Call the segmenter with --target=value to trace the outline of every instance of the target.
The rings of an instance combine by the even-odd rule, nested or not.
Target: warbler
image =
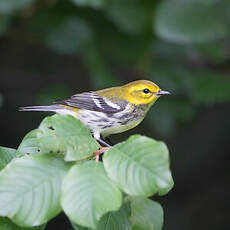
[[[94,138],[100,143],[106,146],[109,146],[103,139],[109,135],[123,132],[133,128],[141,122],[150,108],[161,95],[171,94],[167,91],[161,90],[157,85],[150,81],[146,80],[138,80],[118,87],[114,87],[96,91],[93,91],[76,94],[67,99],[63,100],[55,101],[53,105],[43,106],[36,106],[20,107],[18,111],[51,111],[60,114],[68,114],[73,116],[78,119],[91,130]]]

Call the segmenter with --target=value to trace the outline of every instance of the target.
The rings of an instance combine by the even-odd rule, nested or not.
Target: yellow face
[[[125,91],[126,96],[132,104],[137,104],[135,105],[142,104],[153,104],[161,95],[165,94],[169,94],[170,93],[166,91],[162,91],[157,85],[150,81],[144,80],[140,80],[124,85],[123,87]]]

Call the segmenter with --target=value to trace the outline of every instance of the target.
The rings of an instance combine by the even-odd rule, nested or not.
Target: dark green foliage
[[[230,34],[229,17],[230,5],[228,0],[212,1],[197,0],[193,1],[183,0],[148,1],[130,1],[78,0],[60,1],[2,0],[0,4],[0,36],[7,36],[13,29],[13,23],[14,19],[24,24],[26,35],[25,40],[33,43],[42,45],[62,55],[77,55],[83,62],[90,76],[92,85],[96,88],[101,88],[120,84],[121,80],[110,69],[110,62],[119,69],[130,67],[137,78],[149,78],[172,92],[174,96],[185,94],[185,100],[182,104],[176,97],[169,102],[179,109],[173,111],[174,106],[167,107],[167,115],[165,115],[165,104],[159,105],[156,113],[149,121],[150,125],[162,135],[170,135],[177,126],[194,117],[197,105],[217,103],[230,100],[229,89],[230,83],[221,67],[229,57],[226,50],[228,46],[226,41]],[[158,122],[165,124],[165,129],[159,129]],[[185,115],[182,119],[178,119],[181,113]],[[159,114],[164,114],[159,121]],[[183,104],[191,104],[189,108]],[[219,64],[219,69],[214,68]]]
[[[229,20],[230,0],[160,0],[156,1],[140,0],[108,0],[0,0],[0,16],[1,60],[0,109],[3,114],[2,125],[2,142],[11,138],[11,143],[18,143],[19,138],[14,135],[15,130],[23,130],[18,123],[18,117],[22,116],[28,128],[31,124],[29,114],[9,114],[9,111],[16,111],[16,107],[25,103],[40,104],[48,104],[57,99],[61,99],[84,90],[93,90],[125,83],[135,79],[150,79],[172,93],[171,97],[159,99],[143,125],[143,133],[156,137],[172,137],[171,142],[175,169],[181,189],[171,202],[171,207],[168,229],[178,229],[178,223],[181,218],[181,209],[186,210],[184,225],[180,221],[180,226],[194,227],[191,223],[190,216],[197,215],[197,225],[201,228],[223,228],[224,223],[228,223],[227,211],[221,212],[222,206],[226,205],[226,198],[222,198],[224,193],[221,189],[228,179],[228,169],[220,170],[221,164],[217,160],[222,158],[222,163],[228,162],[224,153],[228,153],[228,121],[227,104],[230,100],[229,59],[229,45],[230,25]],[[55,154],[64,157],[65,161],[80,160],[92,157],[92,149],[97,145],[86,130],[83,136],[91,143],[88,150],[76,155],[77,143],[76,134],[70,129],[72,138],[68,139],[56,132],[39,127],[27,134],[17,150],[0,148],[0,170],[6,170],[6,164],[17,166],[19,159],[28,159],[43,161],[43,155]],[[139,229],[140,218],[131,223],[133,215],[141,212],[131,212],[132,202],[130,200],[118,210],[104,214],[97,226],[98,230],[106,228],[108,222],[116,229],[118,218],[120,229],[134,228]],[[16,227],[8,218],[0,217],[0,229],[24,229],[24,227]],[[62,83],[56,79],[41,84],[45,76],[55,76],[61,70]],[[207,114],[202,119],[203,111],[213,111],[220,111],[220,115],[214,114],[213,121]],[[185,132],[189,130],[187,126],[201,126],[186,134],[179,133],[185,128],[184,124],[187,124]],[[82,81],[87,74],[78,69],[79,61],[89,76],[83,86]],[[148,198],[139,198],[145,201],[136,204],[151,204],[145,210],[154,209]],[[26,91],[25,99],[38,94],[37,98],[24,102],[21,92]],[[113,181],[120,190],[125,188],[117,182],[118,175],[114,175]],[[9,126],[8,120],[13,122],[10,134],[4,131]],[[144,221],[150,230],[151,222],[146,215]],[[74,73],[74,81],[69,80],[73,68],[77,69]],[[105,161],[116,157],[111,151]],[[151,188],[146,193],[159,193],[158,186],[154,192]],[[207,177],[212,177],[212,189],[208,183]],[[11,99],[19,94],[18,100],[12,103]],[[75,229],[87,229],[77,225],[73,223]],[[65,121],[78,125],[68,117]],[[180,201],[184,197],[182,206],[174,203]],[[184,182],[192,179],[192,186]],[[215,212],[211,211],[214,198]],[[20,220],[20,216],[15,215],[14,221]],[[38,73],[40,80],[32,78]],[[200,124],[190,122],[201,119]],[[116,161],[127,156],[121,154]],[[4,76],[5,71],[10,72],[10,76]],[[26,72],[26,77],[22,78],[21,72]],[[43,56],[43,48],[49,57]],[[17,155],[16,162],[9,163]],[[210,197],[211,203],[202,197]],[[217,196],[223,199],[222,203],[217,200]],[[54,215],[60,211],[60,207],[55,210]],[[48,118],[43,125],[50,123]],[[168,183],[166,187],[171,188],[172,184]],[[36,57],[32,60],[27,60],[32,56]],[[159,221],[156,226],[162,226]],[[58,142],[53,141],[57,136]],[[64,144],[68,140],[68,147]],[[55,59],[50,58],[51,53]]]

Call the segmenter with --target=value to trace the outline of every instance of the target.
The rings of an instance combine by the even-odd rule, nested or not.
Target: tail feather
[[[19,107],[19,109],[17,110],[22,111],[49,111],[56,112],[61,109],[63,109],[59,106],[61,105],[51,105],[47,106],[33,106]]]
[[[53,112],[64,115],[71,115],[75,117],[77,117],[77,116],[76,112],[71,110],[71,109],[64,108],[63,106],[56,104],[52,105],[46,106],[33,106],[19,107],[19,111],[48,111]]]

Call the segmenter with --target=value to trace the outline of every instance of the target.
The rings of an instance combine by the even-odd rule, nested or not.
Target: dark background
[[[165,215],[164,230],[177,230],[225,230],[229,229],[230,199],[229,201],[230,177],[229,156],[230,148],[230,1],[219,0],[174,0],[160,1],[134,0],[130,1],[82,0],[0,0],[0,145],[16,148],[26,133],[38,126],[47,113],[24,113],[16,111],[19,106],[48,104],[55,100],[64,98],[76,93],[118,85],[139,79],[149,79],[160,85],[162,89],[171,91],[173,95],[160,98],[153,107],[142,124],[136,128],[123,134],[111,136],[112,143],[116,143],[127,138],[130,134],[139,133],[166,142],[170,151],[172,171],[175,183],[173,190],[165,197],[153,197],[163,205]],[[63,214],[46,225],[48,229],[70,229],[68,221]]]

